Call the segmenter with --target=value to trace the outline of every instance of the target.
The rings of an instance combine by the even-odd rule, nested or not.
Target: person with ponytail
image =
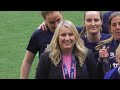
[[[86,47],[92,50],[92,52],[93,52],[96,63],[97,66],[98,62],[99,55],[98,51],[96,51],[95,47],[96,47],[98,42],[102,40],[104,40],[108,38],[110,38],[111,35],[109,34],[100,33],[102,32],[102,26],[101,28],[102,24],[102,21],[103,23],[102,18],[102,13],[99,11],[86,11],[84,15],[84,27],[80,35],[84,42]],[[103,78],[102,79],[104,78],[101,76],[101,70],[100,72],[98,67],[98,74],[99,72],[98,77],[99,79]]]
[[[102,27],[101,29],[102,23],[102,13],[99,11],[86,11],[84,15],[84,27],[81,33],[80,34],[80,35],[84,42],[86,47],[92,50],[94,54],[95,60],[97,60],[98,56],[97,54],[96,56],[96,52],[95,48],[96,46],[99,41],[104,40],[108,38],[110,38],[111,35],[109,34],[100,33],[102,32]]]
[[[103,78],[105,74],[110,70],[116,67],[117,65],[117,63],[115,59],[115,52],[120,42],[120,12],[115,12],[110,15],[108,23],[109,23],[109,29],[111,33],[111,37],[110,38],[99,42],[97,46],[96,45],[96,50],[100,51],[99,52],[99,60],[101,63],[101,69],[103,72]]]

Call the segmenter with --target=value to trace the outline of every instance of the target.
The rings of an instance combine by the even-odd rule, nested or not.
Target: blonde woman
[[[96,65],[93,56],[92,51],[89,50],[85,47],[83,42],[81,38],[80,40],[80,36],[78,32],[78,31],[75,26],[71,21],[65,20],[61,22],[60,22],[57,27],[56,29],[53,37],[49,47],[48,47],[47,51],[42,54],[39,61],[36,72],[36,79],[92,79],[96,78]]]

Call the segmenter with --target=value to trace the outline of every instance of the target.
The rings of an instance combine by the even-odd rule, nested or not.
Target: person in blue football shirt
[[[115,12],[111,14],[109,18],[108,25],[109,23],[109,29],[111,33],[112,34],[110,38],[99,42],[100,43],[96,46],[96,50],[99,50],[99,59],[103,65],[103,68],[102,68],[104,75],[111,69],[115,68],[117,65],[117,63],[115,59],[115,52],[119,44],[120,40],[120,12]]]
[[[81,31],[81,36],[84,42],[86,47],[92,50],[92,51],[94,55],[94,57],[96,61],[96,66],[98,63],[99,54],[97,50],[96,52],[95,46],[96,47],[98,42],[102,40],[104,40],[110,37],[112,35],[108,34],[101,33],[102,29],[101,27],[102,25],[102,13],[99,11],[86,11],[84,15],[84,27],[82,33]],[[101,74],[101,72],[98,67],[99,76],[98,77],[99,79],[103,78],[103,74]]]
[[[108,71],[105,76],[104,79],[120,79],[120,43],[118,47],[116,50],[116,58],[115,58],[117,63],[119,64],[116,66],[116,68],[112,68],[114,69]]]
[[[44,19],[44,20],[46,23],[48,27],[47,30],[48,28],[48,30],[44,32],[43,30],[38,30],[40,29],[35,30],[30,39],[29,43],[27,47],[26,53],[22,64],[21,66],[21,70],[20,77],[22,79],[28,79],[29,74],[32,63],[37,52],[39,52],[39,56],[40,58],[40,54],[44,52],[45,48],[47,47],[51,40],[54,33],[54,31],[60,21],[63,20],[63,16],[61,11],[41,11],[41,14]]]

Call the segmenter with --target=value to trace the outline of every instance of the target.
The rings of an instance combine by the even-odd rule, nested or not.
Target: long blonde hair
[[[59,35],[60,30],[62,26],[64,26],[70,29],[70,31],[71,29],[76,39],[76,42],[74,47],[75,51],[75,54],[79,60],[79,64],[81,67],[84,63],[84,61],[86,57],[87,53],[87,49],[84,45],[84,43],[82,39],[81,39],[79,34],[78,31],[75,26],[71,21],[65,20],[60,22],[55,30],[55,32],[52,39],[50,44],[48,48],[48,51],[50,51],[50,55],[49,56],[54,65],[57,66],[60,61],[62,56],[61,55],[61,51],[60,46],[58,41]]]

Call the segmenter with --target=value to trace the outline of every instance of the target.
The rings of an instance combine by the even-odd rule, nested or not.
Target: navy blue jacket
[[[98,73],[98,79],[103,79],[104,74],[103,71],[102,67],[103,67],[102,63],[98,61],[99,56],[99,52],[97,51],[96,51],[95,47],[96,47],[99,41],[95,42],[89,42],[86,36],[83,36],[82,38],[84,42],[86,47],[92,50],[93,54],[94,54],[94,58],[97,66],[98,71],[97,69]],[[101,33],[101,36],[100,41],[103,40],[110,38],[112,36],[109,34]]]
[[[108,60],[107,59],[108,63],[103,62],[103,60],[101,60],[101,63],[100,61],[98,66],[100,70],[103,74],[103,78],[105,74],[110,70],[116,67],[117,67],[117,63],[115,59],[115,52],[119,44],[119,41],[115,40],[113,40],[109,43],[105,44],[106,47],[109,47],[108,51],[109,55]],[[102,68],[105,67],[105,69]]]
[[[120,79],[120,76],[118,72],[118,67],[114,68],[113,69],[108,71],[105,76],[104,79]]]
[[[116,53],[115,52],[119,44],[119,41],[117,40],[113,40],[109,43],[105,44],[106,47],[109,47],[108,51],[109,55],[108,59],[110,66],[111,70],[112,69],[116,67],[116,63],[117,63],[115,59],[115,55]]]

